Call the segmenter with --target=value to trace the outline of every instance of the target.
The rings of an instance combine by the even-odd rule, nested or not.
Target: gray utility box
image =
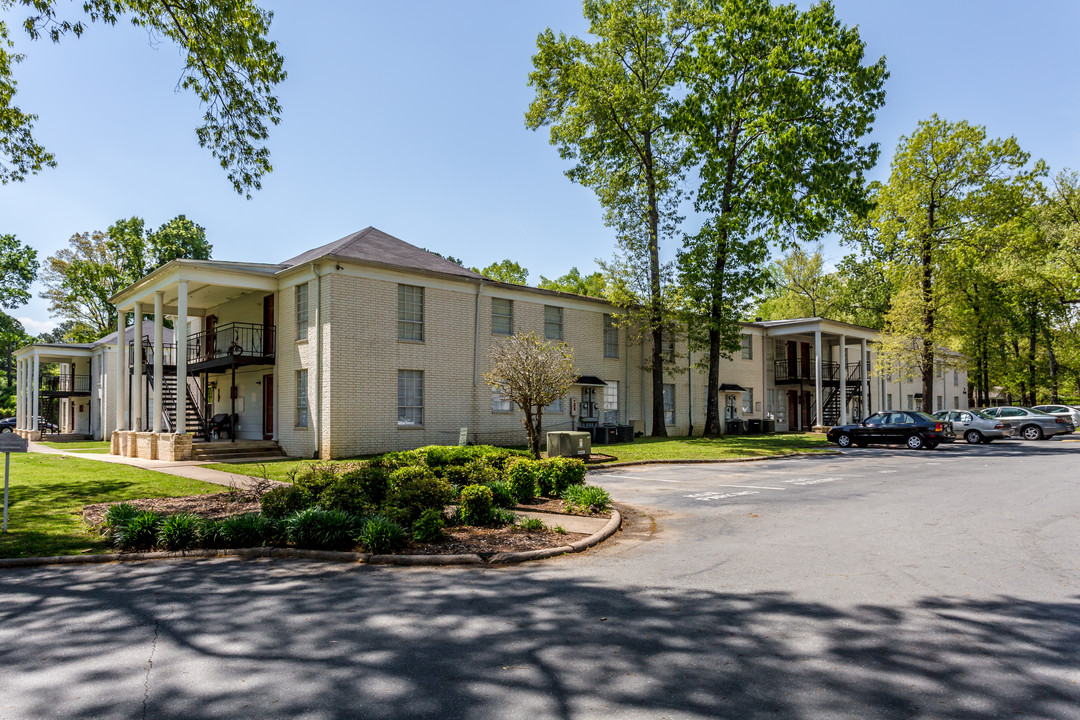
[[[591,436],[589,432],[571,431],[547,432],[547,457],[578,457],[587,459],[591,453]]]

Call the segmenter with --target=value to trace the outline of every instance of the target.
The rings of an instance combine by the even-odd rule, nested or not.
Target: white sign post
[[[13,433],[9,432],[0,434],[0,452],[4,453],[5,459],[2,532],[7,533],[8,517],[9,487],[10,452],[28,452],[28,444],[27,440]]]

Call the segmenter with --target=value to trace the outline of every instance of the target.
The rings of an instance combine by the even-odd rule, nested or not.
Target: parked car
[[[1011,423],[1018,437],[1033,441],[1043,439],[1047,439],[1056,435],[1067,433],[1070,423],[1063,417],[1052,415],[1028,408],[1013,406],[1001,406],[982,409],[983,414],[1006,421]]]
[[[1063,405],[1041,405],[1032,407],[1032,409],[1056,416],[1064,417],[1071,422],[1072,432],[1080,428],[1080,409],[1075,408]]]
[[[933,449],[943,442],[948,442],[955,438],[950,422],[938,420],[924,413],[915,411],[885,411],[870,415],[860,423],[831,427],[827,433],[827,440],[843,448],[853,446],[864,447],[870,444],[902,444],[912,449]]]
[[[952,411],[941,411],[933,414],[934,418],[941,421],[949,421],[957,438],[962,437],[970,444],[990,443],[994,440],[1008,438],[1013,436],[1013,430],[1010,422],[988,416],[976,410],[954,410]]]
[[[0,419],[0,433],[9,432],[13,432],[16,426],[17,418],[13,417]]]

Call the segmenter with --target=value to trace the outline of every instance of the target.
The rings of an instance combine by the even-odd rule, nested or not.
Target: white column
[[[868,397],[869,393],[869,379],[868,374],[869,361],[869,352],[866,339],[862,339],[860,346],[860,361],[862,364],[862,386],[861,390],[863,399],[864,415],[870,414]],[[878,402],[880,406],[881,399],[879,397]]]
[[[178,283],[178,310],[175,323],[174,334],[176,346],[176,415],[175,433],[180,434],[186,433],[187,370],[188,304],[188,282],[181,279]]]
[[[162,394],[163,372],[163,293],[157,291],[154,302],[154,327],[153,378],[152,431],[156,433],[162,433]]]
[[[847,383],[847,372],[846,368],[847,360],[847,339],[845,335],[840,335],[840,357],[839,361],[840,365],[840,425],[848,425]]]
[[[125,395],[126,352],[125,337],[125,310],[117,305],[116,371],[114,377],[116,398],[115,419],[115,430],[126,430]]]
[[[821,331],[816,329],[814,334],[815,352],[815,397],[816,419],[815,425],[819,427],[823,425],[823,416],[822,375],[822,366]]]
[[[40,413],[40,400],[39,396],[40,376],[40,364],[39,357],[35,351],[33,358],[32,393],[32,402],[31,425],[35,431],[38,427],[38,417]]]
[[[24,429],[25,417],[24,383],[25,377],[25,372],[24,368],[25,362],[23,359],[18,359],[16,370],[16,428],[20,430]]]
[[[142,338],[141,334],[143,306],[141,302],[134,303],[133,348],[133,367],[134,371],[131,400],[132,404],[133,430],[142,432],[145,428],[143,422],[143,390],[145,381],[143,375],[143,361]]]

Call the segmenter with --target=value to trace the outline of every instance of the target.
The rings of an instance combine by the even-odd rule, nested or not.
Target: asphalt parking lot
[[[960,718],[1080,719],[1080,442],[1050,441],[944,446],[932,451],[874,448],[838,455],[731,464],[613,468],[595,476],[626,508],[627,526],[612,541],[586,553],[516,567],[443,569],[358,567],[294,561],[176,561],[126,565],[25,569],[0,573],[0,718],[574,718]]]

